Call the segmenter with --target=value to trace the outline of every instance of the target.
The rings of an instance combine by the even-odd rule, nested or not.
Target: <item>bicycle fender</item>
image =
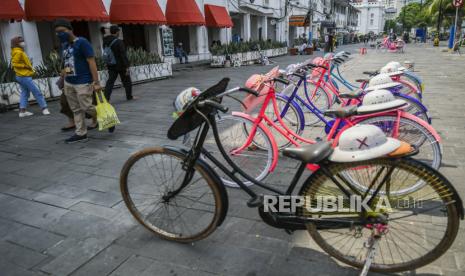
[[[297,111],[298,115],[300,119],[300,125],[299,127],[301,131],[303,131],[305,127],[305,118],[301,107],[294,101],[290,101],[290,99],[288,96],[281,94],[276,94],[276,98],[280,98],[291,104]]]
[[[428,120],[427,124],[431,124],[432,121],[429,115],[428,110],[424,104],[416,99],[417,98],[412,97],[408,95],[396,92],[397,93],[394,93],[395,96],[407,99],[414,102],[421,108],[424,113],[426,113]]]
[[[195,162],[202,167],[213,180],[217,186],[220,193],[220,197],[223,204],[223,207],[221,211],[219,221],[218,219],[217,227],[219,227],[223,222],[227,214],[229,205],[228,196],[226,188],[221,179],[215,171],[208,163],[200,158]],[[168,151],[169,151],[184,155],[188,155],[188,150],[184,149],[166,145],[166,146],[162,147]]]
[[[264,125],[265,124],[260,123],[259,126],[265,133],[270,139],[272,146],[273,155],[273,159],[272,164],[270,168],[270,172],[273,172],[276,167],[278,160],[278,155],[279,153],[277,145],[273,135],[269,129],[269,128]],[[255,120],[255,118],[248,114],[241,112],[232,112],[232,116],[240,117],[252,122],[252,124]]]
[[[429,131],[438,142],[441,142],[441,138],[435,129],[429,124],[425,121],[407,112],[403,111],[402,112],[401,116],[412,120],[418,123]]]

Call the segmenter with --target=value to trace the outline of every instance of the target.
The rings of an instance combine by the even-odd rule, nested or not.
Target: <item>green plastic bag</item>
[[[109,128],[115,126],[120,123],[115,110],[113,106],[109,104],[103,93],[103,91],[99,91],[95,93],[97,105],[96,104],[97,120],[99,128],[99,131],[101,131]]]

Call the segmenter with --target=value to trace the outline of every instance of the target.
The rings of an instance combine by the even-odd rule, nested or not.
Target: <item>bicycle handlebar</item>
[[[228,112],[229,108],[226,107],[215,101],[209,100],[203,100],[205,101],[200,101],[197,105],[200,107],[209,106],[217,109],[223,112],[224,113]]]

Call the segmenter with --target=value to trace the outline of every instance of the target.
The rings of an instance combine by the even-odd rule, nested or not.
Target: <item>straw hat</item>
[[[380,89],[384,89],[391,88],[401,85],[400,83],[392,81],[391,77],[387,74],[380,74],[370,79],[368,87],[364,90],[369,91],[371,91]]]
[[[357,113],[359,114],[376,112],[377,111],[382,111],[391,109],[395,109],[403,106],[408,103],[404,100],[400,99],[396,99],[390,91],[386,90],[375,90],[365,95],[361,106],[357,108]]]
[[[401,146],[401,142],[399,140],[392,138],[386,136],[381,129],[373,125],[357,125],[348,129],[341,134],[338,145],[332,154],[328,159],[334,162],[348,162],[361,161],[373,159],[387,155],[397,150]]]

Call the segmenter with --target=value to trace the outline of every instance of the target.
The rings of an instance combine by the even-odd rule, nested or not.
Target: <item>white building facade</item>
[[[127,45],[136,48],[142,48],[148,51],[159,53],[165,61],[177,62],[173,55],[172,47],[180,42],[188,53],[190,61],[205,60],[210,58],[209,48],[213,41],[219,41],[223,44],[234,40],[241,41],[260,40],[287,41],[288,33],[288,25],[287,18],[284,13],[285,0],[257,0],[253,1],[233,0],[176,0],[178,4],[173,9],[179,8],[180,1],[189,1],[195,5],[194,9],[199,9],[202,18],[206,18],[206,6],[211,5],[226,9],[225,15],[232,21],[233,27],[224,27],[208,26],[208,24],[182,23],[170,25],[168,21],[163,24],[144,22],[131,22],[127,24],[119,22],[109,22],[112,12],[112,0],[87,0],[87,2],[102,2],[108,20],[77,20],[72,22],[76,34],[88,38],[98,53],[102,50],[102,36],[100,28],[115,23],[120,25],[122,29],[122,35]],[[26,51],[35,65],[40,64],[45,56],[59,47],[53,28],[53,19],[32,21],[23,20],[19,21],[10,21],[6,19],[0,19],[0,42],[1,46],[0,57],[5,60],[9,60],[11,51],[10,40],[16,36],[22,36],[26,43]],[[146,0],[152,1],[161,9],[162,17],[168,17],[168,2],[173,0]],[[14,0],[19,2],[23,10],[27,9],[25,1],[43,1],[41,0]],[[125,4],[131,9],[131,0],[125,0]],[[66,14],[57,17],[67,18]],[[49,2],[61,0],[43,0]],[[166,40],[172,44],[169,48]],[[75,1],[79,6],[81,0]],[[138,17],[135,13],[132,17]]]
[[[384,29],[385,19],[385,7],[384,0],[358,0],[350,4],[361,12],[358,17],[358,26],[357,28],[359,33],[364,34],[372,33],[377,34],[382,33]]]

